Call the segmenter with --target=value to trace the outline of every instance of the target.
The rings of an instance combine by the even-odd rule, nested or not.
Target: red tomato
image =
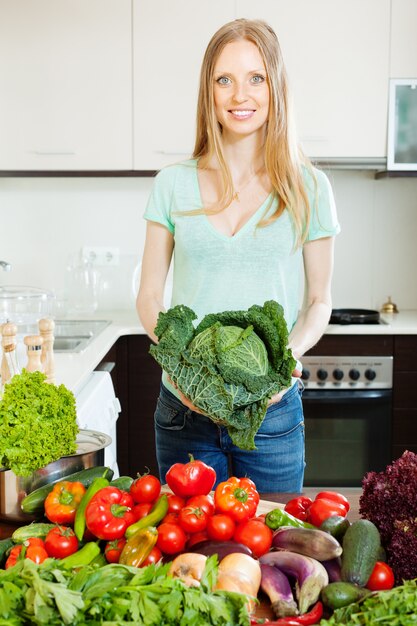
[[[162,558],[162,553],[160,549],[156,546],[154,546],[151,551],[146,558],[141,564],[140,567],[144,567],[153,563],[155,563],[159,562]]]
[[[258,558],[270,550],[272,543],[273,531],[260,520],[256,519],[251,519],[246,521],[239,523],[236,528],[233,538],[236,541],[245,545],[251,549],[254,555]]]
[[[209,537],[206,530],[205,530],[191,534],[187,541],[186,547],[189,549],[193,546],[203,541],[205,541],[209,539]]]
[[[104,554],[106,559],[109,563],[118,563],[119,561],[120,555],[126,543],[126,538],[121,538],[119,539],[113,540],[106,543],[104,550]]]
[[[219,513],[212,516],[208,517],[207,522],[207,533],[209,538],[213,540],[222,540],[227,541],[232,539],[236,526],[235,522],[228,514]]]
[[[72,528],[58,525],[50,530],[46,536],[45,541],[45,548],[49,556],[54,558],[61,559],[74,553],[78,550],[79,545],[78,540]]]
[[[135,503],[152,502],[157,499],[160,494],[161,488],[161,484],[159,480],[156,476],[150,474],[140,475],[138,473],[138,478],[135,479],[130,488],[130,493]]]
[[[338,492],[332,491],[322,491],[316,495],[315,499],[325,499],[334,501],[339,503],[346,507],[346,514],[350,508],[350,504],[347,498],[342,494]]]
[[[158,532],[157,547],[165,554],[175,554],[182,551],[184,548],[187,540],[187,536],[183,529],[178,524],[170,523],[161,523],[158,527]]]
[[[188,533],[200,532],[206,528],[207,524],[208,515],[202,508],[189,506],[185,506],[178,514],[178,522],[185,532]]]
[[[174,494],[167,494],[168,502],[168,513],[175,512],[179,513],[178,512],[185,506],[186,502],[187,501],[183,498]]]
[[[215,510],[214,499],[210,494],[205,495],[199,495],[193,496],[186,501],[186,506],[197,507],[201,508],[204,511],[209,515],[213,515]]]
[[[317,527],[321,525],[323,521],[334,515],[342,516],[342,517],[346,516],[346,509],[344,505],[332,500],[322,499],[316,499],[311,505],[308,510],[307,521]]]
[[[393,588],[395,580],[393,571],[389,565],[384,562],[377,561],[372,572],[370,577],[366,585],[366,588],[372,591],[387,590]]]
[[[161,522],[178,524],[178,521],[179,513],[175,512],[168,512],[162,520]]]
[[[145,502],[137,504],[133,507],[133,512],[135,516],[135,520],[137,521],[148,515],[153,506],[153,502]]]

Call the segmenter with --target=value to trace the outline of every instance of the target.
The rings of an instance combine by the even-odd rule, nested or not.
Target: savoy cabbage
[[[291,376],[296,362],[288,346],[288,332],[281,305],[271,299],[262,306],[254,305],[245,311],[225,311],[221,313],[206,315],[195,329],[192,322],[198,316],[186,305],[178,305],[159,315],[155,331],[159,341],[157,345],[152,345],[149,351],[178,388],[191,402],[216,423],[227,426],[228,432],[234,444],[243,449],[255,449],[254,437],[260,426],[265,415],[269,398],[291,384]]]

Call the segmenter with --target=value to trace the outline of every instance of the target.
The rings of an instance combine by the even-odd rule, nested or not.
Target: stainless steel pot
[[[104,465],[104,450],[112,441],[108,435],[96,431],[86,430],[80,430],[77,439],[77,452],[73,455],[63,457],[36,471],[28,477],[19,477],[11,471],[0,467],[0,519],[28,522],[34,520],[33,516],[23,513],[20,507],[20,503],[27,494],[44,485],[64,479],[70,474],[92,467]]]

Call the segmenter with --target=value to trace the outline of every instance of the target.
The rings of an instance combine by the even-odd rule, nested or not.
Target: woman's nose
[[[247,98],[247,92],[246,87],[244,84],[240,83],[235,83],[233,95],[234,100],[237,102],[244,102]]]

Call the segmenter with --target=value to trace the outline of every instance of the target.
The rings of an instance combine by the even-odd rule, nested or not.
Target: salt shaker
[[[41,353],[43,341],[42,337],[38,335],[34,335],[30,336],[24,336],[24,343],[27,348],[28,363],[27,361],[26,370],[29,372],[39,371],[43,371],[41,360]]]
[[[11,322],[7,322],[1,326],[2,344],[3,354],[0,373],[1,373],[1,380],[3,385],[15,375],[20,373],[20,369],[18,365],[16,353],[16,344],[17,326]]]
[[[54,333],[55,324],[53,320],[45,318],[40,320],[38,324],[41,338],[42,336],[43,342],[41,352],[41,362],[43,370],[47,377],[46,382],[54,383],[55,370],[53,349],[54,339]]]

